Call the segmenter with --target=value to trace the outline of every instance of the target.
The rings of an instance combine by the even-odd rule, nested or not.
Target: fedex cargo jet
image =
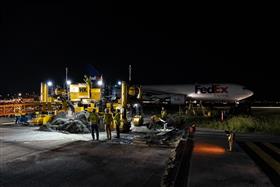
[[[143,94],[144,92],[144,97],[147,96],[147,92],[151,96],[154,94],[160,96],[160,95],[171,96],[171,95],[184,96],[184,99],[194,100],[209,101],[214,101],[233,102],[237,102],[247,98],[253,95],[253,92],[247,89],[243,86],[235,84],[195,84],[193,85],[187,84],[185,85],[156,85],[142,86]]]

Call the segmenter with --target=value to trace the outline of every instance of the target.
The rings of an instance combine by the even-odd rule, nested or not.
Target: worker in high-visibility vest
[[[120,138],[120,128],[121,116],[119,108],[118,110],[117,108],[116,113],[114,117],[114,121],[116,126],[116,132],[117,136],[115,137]]]
[[[111,113],[109,113],[109,109],[105,109],[104,119],[103,120],[105,125],[105,129],[107,134],[107,139],[110,140],[112,139],[111,131],[111,127],[113,122],[113,118]]]
[[[233,131],[230,131],[229,135],[228,133],[228,139],[229,151],[232,152],[233,150],[234,145],[235,141],[235,133]]]
[[[89,116],[89,120],[91,127],[91,132],[93,140],[95,140],[95,132],[96,134],[96,139],[98,142],[99,138],[99,128],[98,126],[99,122],[99,118],[98,114],[97,114],[95,109],[93,109]]]
[[[22,111],[21,107],[16,108],[14,109],[15,115],[16,120],[15,118],[15,124],[18,124],[21,116],[22,115]]]
[[[167,118],[167,112],[164,107],[162,107],[161,114],[161,118],[162,120],[166,120]]]

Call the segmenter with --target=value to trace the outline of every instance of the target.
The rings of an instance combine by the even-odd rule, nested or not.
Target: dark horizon
[[[203,8],[199,11],[205,13],[194,17],[192,13],[176,4],[164,7],[166,12],[159,9],[147,8],[147,14],[143,15],[142,7],[138,7],[128,10],[120,4],[116,5],[112,2],[105,5],[94,4],[93,8],[89,6],[66,3],[35,3],[23,3],[7,4],[1,7],[1,37],[0,57],[1,65],[0,82],[1,88],[0,93],[33,92],[39,92],[40,82],[51,79],[62,85],[65,74],[65,67],[69,67],[69,77],[74,81],[82,81],[84,74],[95,73],[94,67],[107,81],[124,80],[128,78],[128,65],[131,64],[133,68],[133,80],[138,83],[151,84],[216,83],[234,83],[243,85],[254,91],[256,98],[265,99],[279,99],[278,78],[278,71],[276,63],[279,59],[276,45],[279,41],[279,37],[275,28],[270,14],[266,16],[260,16],[252,10],[242,10],[238,14],[234,11],[220,13]],[[124,14],[125,9],[131,14]]]

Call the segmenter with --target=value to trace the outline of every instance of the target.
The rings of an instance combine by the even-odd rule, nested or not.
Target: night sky
[[[251,5],[245,6],[233,5],[222,8],[213,4],[194,5],[172,3],[166,4],[155,4],[138,2],[134,4],[118,4],[108,1],[101,1],[104,3],[83,4],[78,1],[71,3],[24,3],[15,1],[1,5],[0,58],[1,67],[0,78],[0,93],[19,92],[39,92],[40,82],[50,79],[61,85],[65,75],[65,67],[69,67],[69,76],[72,80],[77,82],[81,81],[84,74],[94,75],[97,70],[108,81],[114,81],[120,79],[128,79],[128,65],[132,63],[133,73],[133,80],[138,83],[149,84],[208,83],[213,82],[242,84],[254,91],[257,98],[266,99],[279,99],[279,70],[276,65],[279,61],[279,22],[273,12],[260,5],[255,8]]]

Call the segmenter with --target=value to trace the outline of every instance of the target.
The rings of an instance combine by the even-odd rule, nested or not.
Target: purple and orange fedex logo
[[[227,86],[223,86],[216,84],[212,84],[212,85],[208,87],[204,86],[198,85],[195,86],[195,93],[198,94],[203,93],[201,94],[210,93],[228,93],[228,88]]]

